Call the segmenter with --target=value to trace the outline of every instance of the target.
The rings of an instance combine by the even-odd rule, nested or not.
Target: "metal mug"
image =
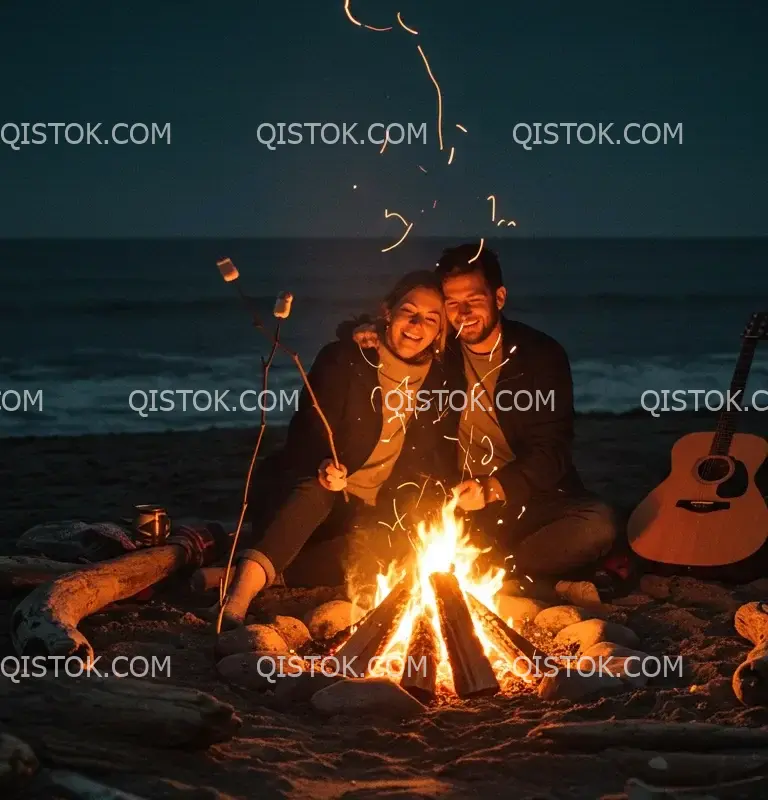
[[[165,509],[155,505],[139,505],[135,507],[134,529],[140,540],[146,545],[159,545],[165,542],[170,532],[170,520]]]

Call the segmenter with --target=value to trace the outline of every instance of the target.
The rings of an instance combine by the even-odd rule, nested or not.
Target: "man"
[[[601,588],[598,574],[605,580],[608,576],[595,570],[595,563],[610,550],[616,535],[615,517],[608,506],[587,492],[573,464],[571,454],[574,416],[572,380],[568,358],[563,348],[548,335],[502,315],[507,296],[498,259],[492,251],[470,243],[444,251],[436,270],[442,280],[447,318],[457,333],[450,337],[446,361],[454,366],[454,374],[467,393],[459,424],[459,507],[470,515],[472,527],[491,539],[497,555],[512,556],[506,562],[514,576],[588,578]]]

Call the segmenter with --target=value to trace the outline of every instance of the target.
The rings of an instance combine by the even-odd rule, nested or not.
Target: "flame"
[[[382,651],[372,675],[399,681],[406,666],[408,645],[414,625],[422,614],[426,614],[435,632],[439,650],[437,680],[439,690],[453,691],[453,681],[445,643],[441,635],[435,596],[429,578],[435,572],[453,572],[465,596],[470,594],[494,612],[498,610],[497,596],[502,587],[506,571],[501,567],[491,567],[482,573],[477,563],[478,557],[486,551],[474,545],[465,531],[463,519],[455,514],[458,496],[455,491],[444,504],[438,517],[430,522],[418,522],[415,537],[411,537],[415,558],[407,568],[393,561],[376,576],[374,607],[379,605],[406,574],[407,569],[413,572],[413,586],[407,608],[400,624]],[[510,664],[494,647],[473,615],[474,629],[502,685],[502,681],[517,665]],[[528,681],[522,670],[518,670],[518,676]]]

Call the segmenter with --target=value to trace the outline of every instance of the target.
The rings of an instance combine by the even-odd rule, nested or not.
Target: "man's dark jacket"
[[[362,349],[349,338],[325,345],[318,354],[308,375],[309,382],[333,432],[338,458],[350,475],[364,465],[381,437],[384,414],[388,418],[396,412],[383,407],[383,392],[379,389],[378,356],[376,349]],[[443,438],[446,434],[455,435],[455,427],[447,417],[437,421],[436,409],[423,412],[412,412],[408,421],[402,448],[392,473],[382,488],[381,499],[386,498],[398,485],[409,481],[418,482],[427,475],[448,483],[453,479],[455,467],[455,442]],[[321,462],[332,457],[326,430],[305,388],[301,393],[297,410],[290,421],[285,445],[281,452],[266,462],[259,471],[262,477],[276,470],[290,481],[316,477]],[[442,363],[434,360],[419,390],[431,392],[444,386],[446,377]],[[398,408],[399,400],[393,396],[388,403],[394,409]],[[411,403],[415,408],[419,402],[415,397]],[[272,481],[278,476],[268,475]]]
[[[499,371],[495,391],[498,422],[516,459],[494,473],[504,489],[507,503],[516,506],[543,501],[557,493],[578,494],[585,490],[572,461],[574,417],[572,377],[568,357],[561,345],[551,337],[525,324],[502,317],[502,361],[506,361]],[[456,383],[466,390],[468,399],[472,388],[465,377],[461,347],[454,337],[449,337],[449,350],[445,358],[450,383]],[[510,409],[501,411],[497,404]],[[512,394],[498,395],[505,390]]]

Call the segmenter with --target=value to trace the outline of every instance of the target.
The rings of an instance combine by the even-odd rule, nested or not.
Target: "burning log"
[[[493,611],[472,595],[468,594],[469,607],[478,620],[485,634],[497,650],[512,664],[522,655],[528,662],[529,670],[535,670],[548,656],[507,624]]]
[[[492,667],[475,632],[470,612],[457,579],[452,573],[433,573],[429,579],[435,594],[441,631],[448,653],[456,694],[463,698],[497,694],[500,689]]]
[[[768,706],[768,604],[761,602],[752,602],[741,606],[735,613],[734,626],[740,635],[752,642],[755,646],[736,670],[732,679],[732,687],[739,701],[748,706]]]
[[[400,686],[425,705],[434,699],[436,693],[437,673],[440,652],[439,645],[431,620],[426,612],[422,612],[414,624],[408,646],[403,675]]]
[[[356,677],[367,677],[375,665],[375,659],[381,655],[390,638],[396,631],[407,609],[413,582],[407,577],[401,580],[375,609],[359,623],[357,630],[336,652],[336,657],[342,658]]]
[[[164,579],[179,569],[190,566],[200,566],[216,557],[219,549],[227,545],[226,536],[209,527],[202,529],[183,528],[169,538],[167,544],[143,549],[66,574],[50,583],[38,587],[19,604],[11,618],[11,638],[17,653],[22,656],[56,656],[75,657],[87,662],[93,660],[93,648],[77,627],[81,620],[114,602],[131,597]]]

